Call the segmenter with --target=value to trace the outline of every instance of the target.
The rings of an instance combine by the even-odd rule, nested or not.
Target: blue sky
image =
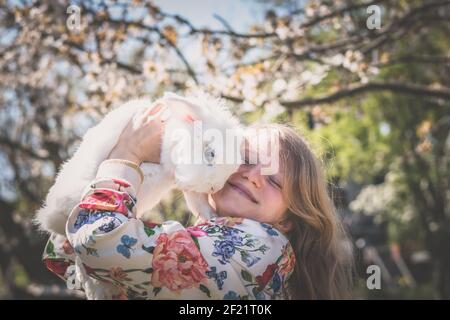
[[[221,23],[212,15],[217,14],[224,18],[236,31],[246,31],[252,22],[258,21],[262,21],[264,14],[264,6],[253,0],[166,0],[157,0],[153,2],[163,10],[170,13],[177,13],[191,21],[197,27],[202,27],[207,26],[216,29],[223,29]]]

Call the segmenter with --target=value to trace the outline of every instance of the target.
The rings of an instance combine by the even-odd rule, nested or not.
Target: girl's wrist
[[[142,162],[135,154],[127,150],[125,150],[118,148],[114,148],[111,152],[108,157],[108,159],[118,159],[127,160],[132,162],[140,166]]]

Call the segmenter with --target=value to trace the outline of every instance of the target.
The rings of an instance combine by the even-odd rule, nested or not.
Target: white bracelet
[[[109,159],[102,162],[99,167],[97,173],[97,178],[121,178],[127,181],[132,184],[136,191],[142,183],[144,179],[144,174],[141,168],[135,163],[131,161],[122,159]]]

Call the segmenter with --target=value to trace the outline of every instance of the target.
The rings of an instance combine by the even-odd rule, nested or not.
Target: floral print
[[[284,248],[281,258],[279,262],[279,272],[282,277],[288,277],[294,268],[295,266],[295,255],[291,246],[287,244]]]
[[[127,275],[127,274],[122,268],[118,267],[114,267],[109,270],[109,275],[111,278],[112,279],[118,282],[127,281],[131,281],[131,280]]]
[[[44,262],[47,268],[54,273],[59,276],[62,277],[65,275],[66,271],[70,264],[70,262],[66,260],[56,259],[45,259]]]
[[[110,293],[113,299],[286,299],[285,291],[286,283],[295,266],[295,256],[287,238],[270,225],[243,218],[219,217],[186,228],[176,221],[167,221],[160,224],[142,221],[135,218],[136,199],[134,193],[139,187],[120,177],[109,178],[99,177],[89,185],[81,201],[71,212],[67,224],[67,236],[52,234],[44,251],[43,259],[47,268],[61,278],[69,280],[68,267],[74,263],[76,255],[80,257],[88,275],[93,278],[111,284],[115,291]]]
[[[113,211],[124,214],[128,213],[128,207],[131,203],[131,199],[130,195],[125,192],[121,192],[112,190],[104,189],[96,189],[93,193],[84,198],[79,205],[80,208],[87,209]],[[128,184],[120,182],[120,180],[114,180],[114,182],[117,183],[119,187],[123,187]]]
[[[259,252],[263,253],[269,248],[264,244],[259,243],[252,235],[234,227],[229,227],[229,225],[235,225],[237,221],[228,222],[223,218],[216,218],[211,221],[217,223],[224,223],[219,225],[206,226],[205,230],[210,237],[216,238],[219,240],[214,240],[214,249],[211,256],[218,257],[218,262],[224,265],[230,263],[230,259],[238,252],[242,260],[246,265],[248,267],[250,267],[259,261],[262,258],[257,256],[252,252]],[[242,220],[239,221],[238,225],[242,223]],[[201,226],[205,227],[205,224]]]
[[[198,285],[206,279],[205,273],[208,269],[208,265],[201,254],[188,232],[183,230],[176,232],[171,235],[163,233],[157,239],[156,247],[153,252],[153,258],[152,263],[153,271],[151,280],[151,284],[157,287],[166,287],[172,290],[177,291],[181,289],[191,288]]]

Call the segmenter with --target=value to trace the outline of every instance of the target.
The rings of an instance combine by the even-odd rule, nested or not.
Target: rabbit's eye
[[[212,166],[214,161],[215,153],[214,149],[208,145],[204,150],[204,156],[206,161],[208,165],[208,166]]]

